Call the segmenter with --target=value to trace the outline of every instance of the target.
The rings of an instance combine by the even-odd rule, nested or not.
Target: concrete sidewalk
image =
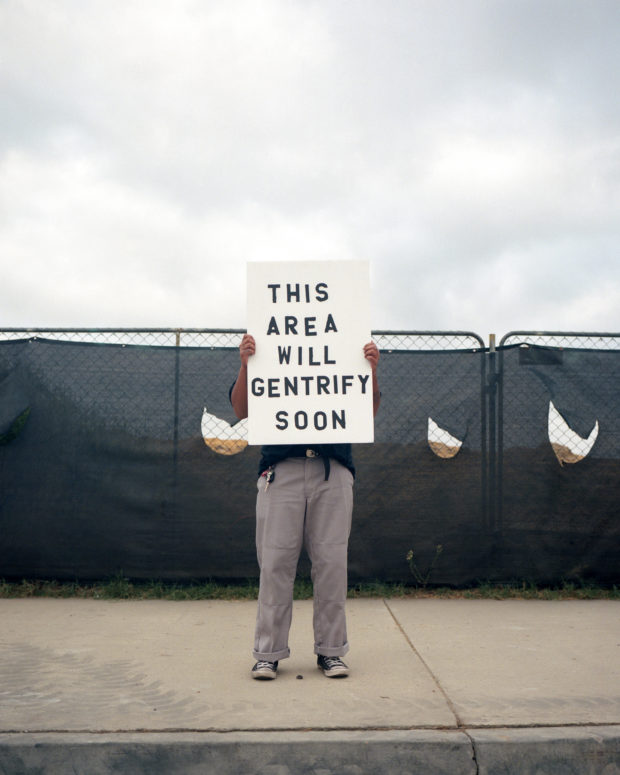
[[[620,775],[620,601],[486,601],[429,599],[351,600],[348,605],[351,677],[327,680],[317,668],[312,646],[312,601],[295,602],[291,640],[292,658],[283,662],[276,681],[261,682],[250,679],[251,647],[256,606],[254,602],[103,601],[71,599],[0,599],[0,774],[29,773],[203,773],[265,775],[296,773],[360,775],[371,773],[476,775],[523,773]]]

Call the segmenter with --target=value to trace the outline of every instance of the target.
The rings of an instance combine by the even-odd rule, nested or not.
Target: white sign
[[[370,341],[370,295],[368,262],[345,261],[339,262],[286,262],[248,263],[248,331],[256,340],[256,353],[248,361],[248,444],[304,444],[373,442],[374,431],[371,366],[362,353],[364,345]]]

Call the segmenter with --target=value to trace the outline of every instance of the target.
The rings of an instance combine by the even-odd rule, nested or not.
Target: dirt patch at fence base
[[[204,442],[210,449],[219,454],[226,455],[234,455],[240,453],[247,445],[247,441],[243,440],[231,440],[212,438],[204,438]]]
[[[460,446],[450,446],[441,442],[429,441],[429,445],[434,454],[441,458],[446,459],[452,458],[456,456],[461,448]]]
[[[556,443],[552,443],[551,446],[561,466],[565,463],[572,464],[579,462],[584,459],[584,455],[577,454],[567,447]]]

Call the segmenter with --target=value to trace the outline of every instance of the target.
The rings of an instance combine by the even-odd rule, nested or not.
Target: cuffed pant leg
[[[260,584],[253,654],[254,658],[273,662],[287,658],[290,654],[288,639],[292,616],[293,588],[297,565],[302,544],[305,507],[303,492],[303,460],[285,460],[277,466],[275,479],[265,492],[265,480],[260,477],[258,483],[256,537],[257,554],[260,570]]]
[[[314,588],[314,653],[326,656],[343,656],[349,649],[347,634],[345,608],[347,593],[347,566],[348,544],[351,526],[353,499],[353,476],[347,468],[332,460],[329,480],[320,482],[308,500],[305,529],[305,542],[312,565],[312,577]],[[318,475],[324,479],[323,465],[319,462]]]

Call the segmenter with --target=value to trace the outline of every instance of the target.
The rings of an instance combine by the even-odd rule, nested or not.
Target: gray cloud
[[[620,6],[609,0],[368,2],[313,2],[115,3],[96,0],[28,1],[0,5],[3,121],[0,127],[0,325],[244,326],[246,260],[370,259],[373,279],[373,328],[454,328],[501,333],[511,328],[616,329],[620,288],[618,211],[620,203],[620,117],[614,81],[620,62],[616,39]]]

